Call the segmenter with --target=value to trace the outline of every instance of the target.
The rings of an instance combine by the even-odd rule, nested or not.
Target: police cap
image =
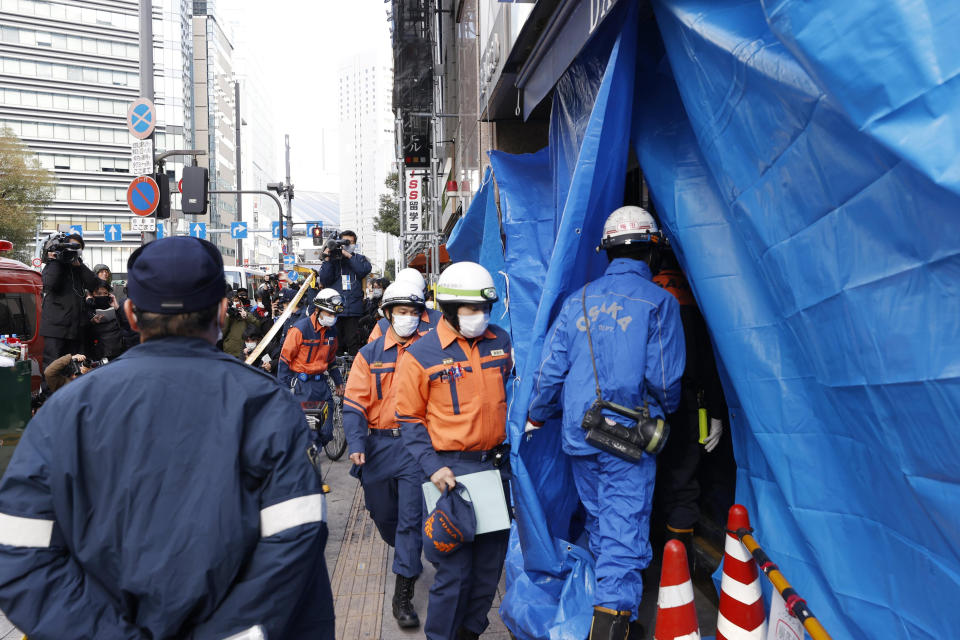
[[[128,280],[127,294],[137,308],[144,311],[165,314],[174,314],[194,312],[213,306],[223,299],[226,286],[222,257],[218,249],[208,241],[186,236],[176,236],[153,241],[139,248],[131,255],[127,263]]]

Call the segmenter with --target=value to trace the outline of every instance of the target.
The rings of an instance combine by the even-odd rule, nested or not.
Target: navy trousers
[[[422,571],[421,554],[422,546],[423,498],[422,483],[427,481],[421,468],[403,445],[401,439],[373,432],[366,437],[366,462],[362,468],[361,483],[364,489],[366,506],[384,541],[395,548],[393,573],[415,579]]]
[[[436,578],[430,590],[427,614],[424,630],[427,640],[450,640],[456,637],[458,629],[463,628],[481,635],[488,625],[487,617],[498,587],[508,544],[509,530],[478,535],[472,543],[467,543],[450,555],[432,563],[436,569]],[[492,469],[492,461],[488,460],[483,462],[459,458],[457,453],[441,453],[444,462],[457,476]],[[509,466],[505,464],[500,469],[506,497],[510,496],[508,482],[510,477]],[[426,506],[422,499],[424,513],[426,517]]]
[[[292,381],[291,389],[297,402],[308,402],[308,401],[325,403],[325,407],[321,406],[322,410],[320,415],[325,417],[318,425],[319,435],[319,442],[321,446],[333,440],[333,397],[325,375],[318,380],[312,378],[302,382],[297,376]]]

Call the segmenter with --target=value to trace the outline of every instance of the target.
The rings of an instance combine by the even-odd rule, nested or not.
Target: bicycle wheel
[[[333,439],[324,446],[325,453],[331,461],[335,461],[341,458],[347,449],[347,443],[343,426],[342,398],[335,396],[334,403],[334,412],[333,421],[334,425],[333,432]]]

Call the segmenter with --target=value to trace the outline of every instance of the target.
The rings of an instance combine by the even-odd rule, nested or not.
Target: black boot
[[[642,624],[637,620],[635,620],[629,623],[629,640],[643,640],[645,637],[645,630]]]
[[[590,631],[589,640],[626,640],[629,636],[631,611],[618,611],[602,607],[595,607]]]
[[[696,565],[695,561],[696,555],[693,544],[693,528],[685,529],[674,528],[668,525],[666,528],[666,542],[676,539],[683,543],[685,547],[690,578],[694,578]]]
[[[480,635],[463,627],[460,627],[457,633],[456,640],[479,640]]]
[[[393,615],[396,619],[400,628],[414,628],[419,627],[420,623],[418,616],[413,606],[412,601],[414,594],[415,583],[417,578],[408,578],[397,574],[396,579],[395,591],[392,602]]]

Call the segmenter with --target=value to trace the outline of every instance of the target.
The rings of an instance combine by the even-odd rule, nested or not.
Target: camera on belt
[[[662,419],[651,417],[647,407],[632,409],[597,398],[582,420],[582,427],[587,432],[585,438],[586,442],[599,449],[631,462],[640,460],[645,452],[651,455],[657,455],[663,449],[670,432],[669,424]],[[633,424],[629,427],[622,425],[602,414],[604,409],[629,419]]]

